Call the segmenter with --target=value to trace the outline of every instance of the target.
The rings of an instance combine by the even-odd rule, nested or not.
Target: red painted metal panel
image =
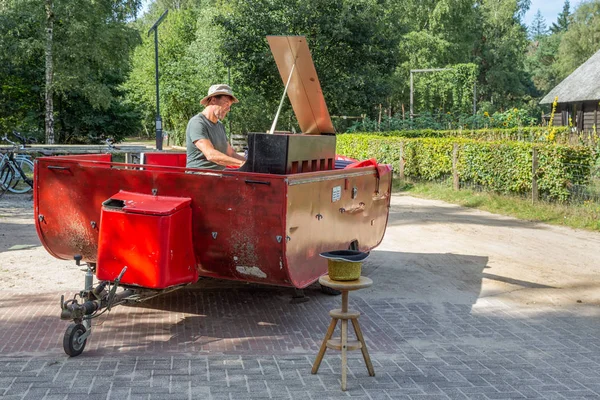
[[[187,162],[186,153],[163,153],[154,152],[150,153],[143,153],[143,164],[149,165],[172,166],[181,167],[185,167]]]
[[[158,196],[125,191],[121,190],[109,199],[113,202],[122,203],[119,207],[126,213],[131,213],[155,215],[169,215],[187,206],[191,203],[191,199],[189,198],[162,196]],[[104,204],[106,209],[107,204]]]
[[[72,259],[74,254],[80,254],[89,262],[97,262],[101,204],[121,190],[146,194],[191,198],[193,248],[200,275],[284,286],[305,287],[318,279],[326,270],[326,261],[317,255],[322,251],[345,249],[354,240],[358,241],[360,250],[370,250],[380,242],[384,234],[388,214],[391,174],[379,177],[375,167],[285,175],[256,174],[237,171],[206,172],[199,174],[187,174],[185,168],[123,164],[87,161],[63,157],[41,157],[36,160],[35,188],[34,192],[36,224],[41,241],[48,251],[57,258]]]
[[[160,289],[182,284],[195,282],[198,278],[198,274],[193,250],[191,220],[192,216],[190,204],[192,199],[147,195],[121,191],[102,207],[100,223],[97,268],[97,279],[113,281],[126,265],[127,269],[121,280],[122,284],[139,286],[149,288]],[[114,207],[122,201],[125,207]]]
[[[74,254],[81,254],[86,261],[96,262],[98,249],[98,227],[102,202],[108,199],[121,190],[150,194],[154,191],[160,196],[186,196],[192,199],[192,226],[194,251],[201,275],[222,278],[282,285],[291,285],[284,263],[283,245],[284,229],[283,212],[285,205],[285,185],[283,176],[253,174],[238,172],[187,174],[180,168],[143,166],[143,170],[132,168],[130,164],[91,163],[56,157],[42,157],[37,159],[35,210],[39,236],[46,249],[56,257],[71,260]]]

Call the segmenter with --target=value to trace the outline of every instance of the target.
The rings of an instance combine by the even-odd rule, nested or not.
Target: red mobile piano
[[[63,345],[71,357],[80,354],[91,331],[91,316],[104,308],[131,301],[138,301],[194,282],[201,276],[300,288],[310,285],[327,272],[327,261],[318,255],[325,251],[351,248],[368,252],[381,242],[387,225],[392,176],[390,166],[373,165],[356,168],[335,169],[335,134],[306,42],[303,37],[267,37],[284,83],[289,79],[288,94],[303,134],[249,134],[248,162],[239,170],[211,171],[185,168],[185,155],[174,153],[146,153],[141,164],[114,163],[110,154],[79,156],[40,157],[36,160],[34,200],[37,232],[47,251],[57,258],[84,260],[88,266],[85,288],[80,297],[62,303],[62,319],[75,321],[67,329]],[[93,286],[94,273],[101,283]]]

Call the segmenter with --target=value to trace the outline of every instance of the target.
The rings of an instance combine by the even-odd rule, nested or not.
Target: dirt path
[[[364,266],[364,274],[370,276],[378,284],[360,294],[364,297],[376,299],[393,296],[418,301],[462,303],[475,305],[480,301],[499,301],[509,303],[545,305],[552,307],[589,307],[592,312],[600,311],[600,234],[596,233],[527,222],[481,211],[468,209],[438,201],[420,199],[396,194],[392,199],[388,228],[383,242],[370,256]],[[0,289],[24,293],[43,292],[71,292],[81,289],[84,275],[75,267],[74,262],[54,259],[40,244],[34,226],[31,196],[7,195],[0,200]]]

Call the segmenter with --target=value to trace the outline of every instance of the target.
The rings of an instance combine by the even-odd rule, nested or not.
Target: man
[[[187,167],[220,170],[228,166],[234,166],[239,167],[244,164],[245,158],[237,154],[228,142],[224,126],[221,122],[229,111],[232,104],[239,100],[234,96],[230,87],[224,83],[210,86],[207,96],[199,102],[205,107],[203,111],[191,118],[186,129]]]

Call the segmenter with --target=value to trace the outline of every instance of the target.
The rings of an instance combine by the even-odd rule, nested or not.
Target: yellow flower
[[[489,117],[489,113],[486,111],[485,110],[484,115],[485,117]]]
[[[507,122],[504,122],[503,125],[506,126],[507,126]]]
[[[514,107],[513,112],[518,112],[518,110],[519,109],[515,108]]]

